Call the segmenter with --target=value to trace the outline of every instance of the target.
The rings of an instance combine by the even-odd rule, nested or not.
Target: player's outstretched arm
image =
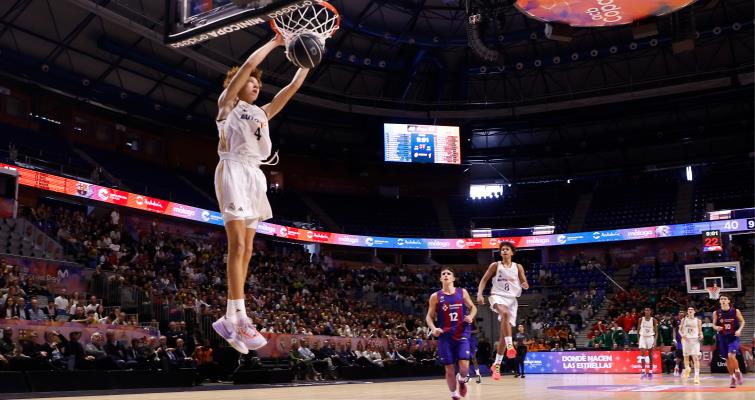
[[[235,104],[239,92],[248,81],[252,73],[274,48],[285,44],[281,35],[277,35],[274,39],[265,44],[252,53],[242,65],[227,87],[220,96],[218,100],[218,105],[220,109],[226,108]]]
[[[310,69],[299,68],[291,82],[277,93],[269,104],[264,105],[262,109],[266,112],[268,119],[272,119],[276,114],[280,112],[302,85]]]
[[[487,284],[490,279],[496,272],[497,263],[494,262],[490,264],[488,268],[483,277],[482,277],[478,286],[477,297],[476,295],[478,304],[484,304],[484,300],[483,293],[485,288]]]

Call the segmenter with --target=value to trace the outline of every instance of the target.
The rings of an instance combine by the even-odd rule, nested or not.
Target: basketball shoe
[[[741,372],[740,371],[736,371],[735,374],[734,373],[738,385],[742,385],[743,383],[743,377]]]
[[[495,380],[500,380],[501,376],[500,371],[500,363],[494,363],[491,368],[492,372],[492,378]]]
[[[236,325],[237,335],[242,341],[245,346],[250,350],[256,350],[266,345],[267,341],[265,337],[258,332],[250,318],[244,318]]]
[[[456,376],[459,388],[458,392],[461,397],[465,397],[467,393],[468,390],[467,385],[468,377],[464,378],[463,379],[459,373],[458,372]]]
[[[211,324],[216,333],[224,339],[237,351],[242,354],[248,354],[249,350],[244,341],[239,338],[238,331],[235,324],[224,316]]]
[[[701,383],[700,378],[700,377],[696,375],[694,378],[694,384],[699,384]]]
[[[516,358],[517,352],[516,354],[516,349],[512,346],[514,345],[507,345],[506,353],[505,353],[507,358],[512,359]]]
[[[732,376],[730,382],[730,388],[736,388],[737,384],[735,377]]]

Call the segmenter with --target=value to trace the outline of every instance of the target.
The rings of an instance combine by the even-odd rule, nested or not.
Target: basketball
[[[318,36],[312,33],[302,33],[292,38],[290,42],[287,45],[286,53],[289,60],[298,67],[311,69],[317,66],[320,62],[322,60],[324,48],[319,39]]]

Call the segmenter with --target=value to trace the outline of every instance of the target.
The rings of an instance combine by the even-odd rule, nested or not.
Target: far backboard
[[[688,293],[707,293],[706,288],[716,285],[721,288],[721,292],[736,292],[742,290],[740,262],[736,261],[725,262],[698,264],[691,264],[685,265],[685,273]]]

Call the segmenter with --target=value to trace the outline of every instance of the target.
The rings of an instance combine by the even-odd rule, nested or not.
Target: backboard
[[[190,46],[221,37],[231,33],[264,23],[278,16],[313,4],[315,0],[166,0],[166,29],[164,37],[164,43],[175,48]],[[237,4],[247,4],[243,6]]]
[[[685,265],[685,271],[688,293],[707,293],[706,288],[711,287],[715,285],[721,288],[721,292],[735,292],[742,291],[740,262],[736,261],[731,262],[726,262],[699,264],[691,264]]]

